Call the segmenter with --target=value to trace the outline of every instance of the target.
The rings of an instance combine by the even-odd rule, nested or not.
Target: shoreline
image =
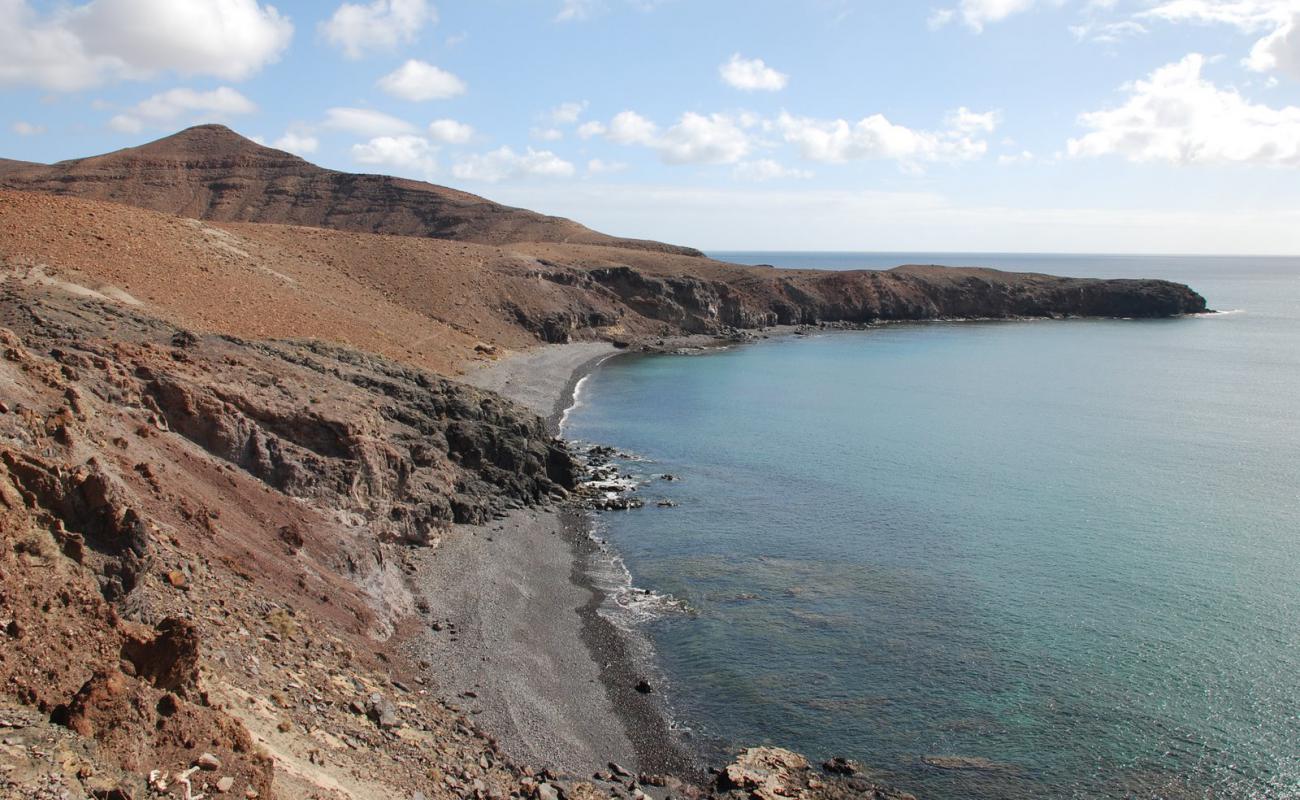
[[[610,596],[597,583],[594,573],[597,560],[608,556],[593,537],[593,522],[588,511],[569,508],[557,512],[563,521],[563,534],[573,553],[573,567],[568,580],[588,593],[589,600],[577,610],[582,623],[581,638],[592,658],[602,666],[601,682],[632,744],[639,772],[665,774],[702,785],[707,782],[707,766],[672,732],[671,721],[661,691],[639,692],[635,686],[655,670],[654,664],[645,662],[651,657],[649,641],[635,642],[638,633],[621,628],[599,612]],[[604,363],[621,356],[647,353],[633,348],[618,348],[587,359],[572,369],[562,389],[554,398],[546,423],[556,436],[563,438],[561,426],[569,411],[577,407],[579,386]],[[639,656],[633,651],[641,643],[645,652]]]
[[[432,659],[463,693],[469,693],[486,728],[525,761],[573,774],[604,770],[610,760],[644,773],[668,774],[701,786],[709,783],[705,751],[674,731],[649,644],[637,631],[621,627],[600,612],[611,596],[596,575],[611,556],[593,537],[591,512],[571,507],[522,509],[479,529],[457,526],[457,532],[417,573],[426,593],[435,597],[460,584],[461,596],[443,611],[468,616],[479,641],[467,651],[463,626],[458,647]],[[775,326],[751,332],[667,336],[618,347],[604,341],[545,345],[484,364],[455,380],[496,392],[542,416],[551,434],[562,439],[562,421],[577,404],[580,384],[606,362],[618,356],[699,353],[767,341],[870,330],[887,324],[1032,321],[967,319],[903,321],[871,325]],[[503,586],[529,598],[529,605],[505,614],[485,591]],[[547,671],[563,664],[565,680],[544,682],[528,671]],[[509,537],[527,540],[502,552],[498,545],[484,544]],[[644,694],[636,690],[637,682],[649,678],[655,691]],[[514,663],[514,668],[489,668],[492,661]],[[467,570],[477,585],[465,586]],[[427,636],[422,655],[429,655]]]
[[[520,510],[479,530],[459,526],[453,541],[443,543],[419,569],[416,578],[433,601],[432,619],[461,617],[454,646],[440,633],[418,637],[414,645],[450,694],[453,702],[465,703],[465,693],[490,733],[527,760],[569,773],[604,771],[611,760],[641,773],[670,775],[703,786],[709,777],[701,759],[674,733],[661,691],[638,692],[636,685],[657,671],[644,657],[647,645],[600,613],[609,596],[595,576],[607,554],[593,538],[589,512],[573,508]],[[458,379],[499,393],[539,414],[557,438],[565,415],[574,405],[579,384],[610,358],[645,351],[601,342],[544,346],[488,364]],[[694,348],[717,342],[713,337],[689,337]],[[539,678],[562,667],[564,680],[556,682]],[[566,563],[561,570],[556,547],[562,547]],[[527,597],[527,604],[509,602],[513,596]],[[502,546],[506,537],[522,541]]]

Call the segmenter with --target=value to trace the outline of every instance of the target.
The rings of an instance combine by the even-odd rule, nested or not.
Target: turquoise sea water
[[[698,356],[623,357],[606,363],[587,381],[565,431],[570,438],[611,443],[650,460],[627,465],[638,474],[672,473],[681,481],[651,481],[640,490],[648,500],[672,498],[679,506],[601,515],[599,524],[639,585],[686,600],[695,613],[666,615],[647,624],[675,713],[707,750],[770,742],[823,758],[843,754],[880,770],[882,779],[927,798],[1190,797],[1291,799],[1300,792],[1300,259],[753,253],[722,257],[781,266],[878,267],[907,263],[964,263],[1074,275],[1166,277],[1191,283],[1224,315],[1161,321],[1079,321],[916,324],[776,340]],[[925,762],[936,755],[988,760],[981,769],[943,769]]]

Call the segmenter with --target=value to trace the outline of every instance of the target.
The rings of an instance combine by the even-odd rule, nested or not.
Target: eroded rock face
[[[221,788],[271,798],[275,766],[254,742],[289,734],[318,719],[321,694],[351,693],[363,676],[372,690],[385,686],[396,656],[378,651],[416,605],[403,576],[412,542],[432,544],[456,520],[479,521],[511,507],[539,503],[573,483],[574,465],[540,419],[497,396],[372,356],[312,343],[256,342],[193,334],[112,304],[0,278],[0,717],[18,706],[33,711],[55,738],[70,731],[93,745],[86,769],[74,763],[57,780],[90,788],[93,776],[112,777],[94,796],[143,796],[179,790],[187,769],[208,754],[220,768],[191,778],[195,794]],[[459,741],[475,765],[490,743],[477,731],[458,732],[458,715],[432,704],[407,712],[416,695],[402,694],[350,737],[386,737],[397,725],[418,724],[441,742]],[[375,738],[356,753],[365,763],[401,764],[400,784],[407,789],[428,778],[428,755],[413,744],[387,762],[391,742]],[[494,787],[511,778],[504,768],[495,768]],[[300,692],[293,704],[281,692]],[[278,796],[310,796],[292,789]]]
[[[695,275],[671,271],[642,258],[638,264],[562,264],[549,261],[535,276],[564,288],[568,300],[564,311],[514,308],[518,322],[546,341],[566,341],[619,324],[624,330],[676,334],[717,334],[732,329],[754,329],[778,325],[867,324],[878,322],[941,319],[1001,319],[1031,317],[1086,317],[1159,318],[1206,311],[1205,299],[1185,285],[1159,280],[1116,280],[1082,279],[984,269],[911,266],[885,271],[768,270],[702,261],[694,265]]]
[[[114,379],[99,391],[152,412],[159,427],[182,435],[211,454],[280,491],[355,512],[380,538],[417,543],[428,542],[453,522],[480,523],[512,504],[533,505],[574,484],[573,465],[564,447],[547,432],[542,421],[497,396],[374,357],[320,344],[249,343],[217,338],[186,338],[177,348],[165,328],[157,326],[156,340],[115,347],[69,342],[59,349],[67,359],[105,366]],[[64,528],[122,562],[105,591],[129,593],[133,574],[149,551],[140,516],[120,499],[122,493],[93,459],[74,472],[62,474],[22,454],[4,455],[21,484],[57,516]],[[43,328],[57,335],[52,313]],[[109,359],[124,367],[109,371]]]
[[[128,632],[122,647],[122,659],[129,664],[134,675],[157,688],[184,696],[197,686],[200,639],[197,627],[191,622],[180,618],[170,617],[163,620],[154,631],[136,630]]]

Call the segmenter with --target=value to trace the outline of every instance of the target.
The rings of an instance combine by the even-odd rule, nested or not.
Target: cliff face
[[[320,168],[288,153],[259,145],[219,125],[202,125],[142,146],[47,166],[17,162],[0,163],[0,187],[110,201],[205,220],[289,224],[358,232],[428,237],[491,244],[525,241],[576,242],[693,255],[697,251],[658,243],[607,236],[565,219],[501,205],[468,193],[426,183],[384,176],[344,173]]]
[[[716,333],[728,328],[750,329],[777,325],[856,324],[890,321],[976,318],[1069,317],[1160,318],[1207,311],[1205,299],[1185,285],[1159,280],[1081,279],[983,269],[906,266],[887,271],[785,271],[703,263],[695,274],[670,274],[623,265],[582,268],[566,267],[537,272],[539,277],[616,303],[620,319],[629,315],[664,324],[670,332]],[[588,328],[612,324],[600,304],[594,302],[560,317],[525,318],[520,321],[547,341],[564,341]]]
[[[45,754],[60,752],[50,774],[27,776],[0,752],[0,795],[30,790],[33,781],[62,781],[94,796],[119,797],[181,791],[180,772],[189,764],[216,764],[190,776],[196,792],[229,777],[235,795],[272,797],[273,759],[294,764],[285,742],[324,746],[307,735],[328,706],[332,731],[347,731],[359,753],[396,752],[389,786],[428,783],[429,739],[492,760],[479,777],[508,794],[519,775],[505,769],[490,742],[429,697],[419,710],[374,703],[376,724],[348,707],[387,687],[387,675],[414,673],[381,643],[419,609],[403,574],[406,549],[435,545],[455,522],[480,523],[511,508],[542,504],[574,484],[574,464],[537,417],[496,396],[354,351],[314,344],[262,343],[193,334],[137,313],[57,287],[21,284],[3,275],[0,286],[0,705],[6,729]],[[387,742],[382,732],[408,718],[422,733],[407,742]],[[170,772],[152,792],[143,785],[155,767]],[[282,783],[278,797],[309,796]],[[292,723],[300,701],[307,713]],[[292,703],[279,692],[301,693]]]

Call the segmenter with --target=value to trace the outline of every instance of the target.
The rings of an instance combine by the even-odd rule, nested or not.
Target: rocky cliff
[[[643,792],[650,797],[897,797],[859,774],[819,772],[793,753],[750,750],[711,786],[696,786],[672,776],[635,774],[616,764],[597,777],[562,775],[516,762],[450,698],[438,698],[437,675],[405,649],[401,626],[430,626],[428,597],[407,580],[416,548],[426,553],[442,535],[467,535],[455,522],[478,523],[511,508],[547,502],[573,485],[575,464],[538,419],[499,397],[376,357],[312,342],[259,341],[195,334],[68,286],[0,279],[0,730],[0,796],[30,798],[232,797],[373,800],[396,797],[588,800]]]
[[[0,162],[0,186],[116,202],[204,220],[290,224],[359,232],[417,236],[492,244],[525,241],[577,242],[698,255],[692,249],[603,235],[570,220],[504,206],[465,192],[421,182],[378,175],[344,173],[321,168],[288,153],[259,145],[220,125],[202,125],[144,145],[107,154],[46,165]]]
[[[381,665],[373,654],[400,621],[417,610],[402,573],[404,548],[433,545],[457,521],[478,523],[509,508],[542,503],[573,485],[573,464],[538,419],[498,397],[363,354],[310,343],[256,343],[190,333],[110,304],[0,278],[0,718],[7,729],[25,729],[42,758],[63,747],[66,757],[39,781],[56,781],[75,797],[138,797],[182,791],[184,766],[196,791],[227,777],[239,797],[271,797],[272,763],[256,734],[258,713],[222,711],[293,685],[317,697],[339,695],[340,728],[354,729],[358,746],[379,731],[366,717],[350,723],[346,705],[387,680],[365,677]],[[435,706],[422,719],[423,730],[494,756],[485,738],[457,726],[454,712]],[[14,784],[6,749],[0,795],[30,783]],[[288,733],[292,714],[287,705],[270,719]],[[75,733],[91,747],[63,738],[42,719]]]
[[[904,266],[885,271],[776,270],[700,260],[688,269],[681,262],[630,257],[601,248],[569,248],[562,254],[551,246],[525,246],[541,258],[538,278],[583,292],[591,300],[558,315],[527,316],[522,322],[547,341],[563,341],[585,329],[611,325],[610,305],[618,322],[633,316],[663,324],[664,332],[717,333],[727,328],[750,329],[779,325],[864,324],[886,321],[1052,317],[1160,318],[1207,311],[1206,300],[1186,285],[1161,280],[1083,279],[975,268]]]

